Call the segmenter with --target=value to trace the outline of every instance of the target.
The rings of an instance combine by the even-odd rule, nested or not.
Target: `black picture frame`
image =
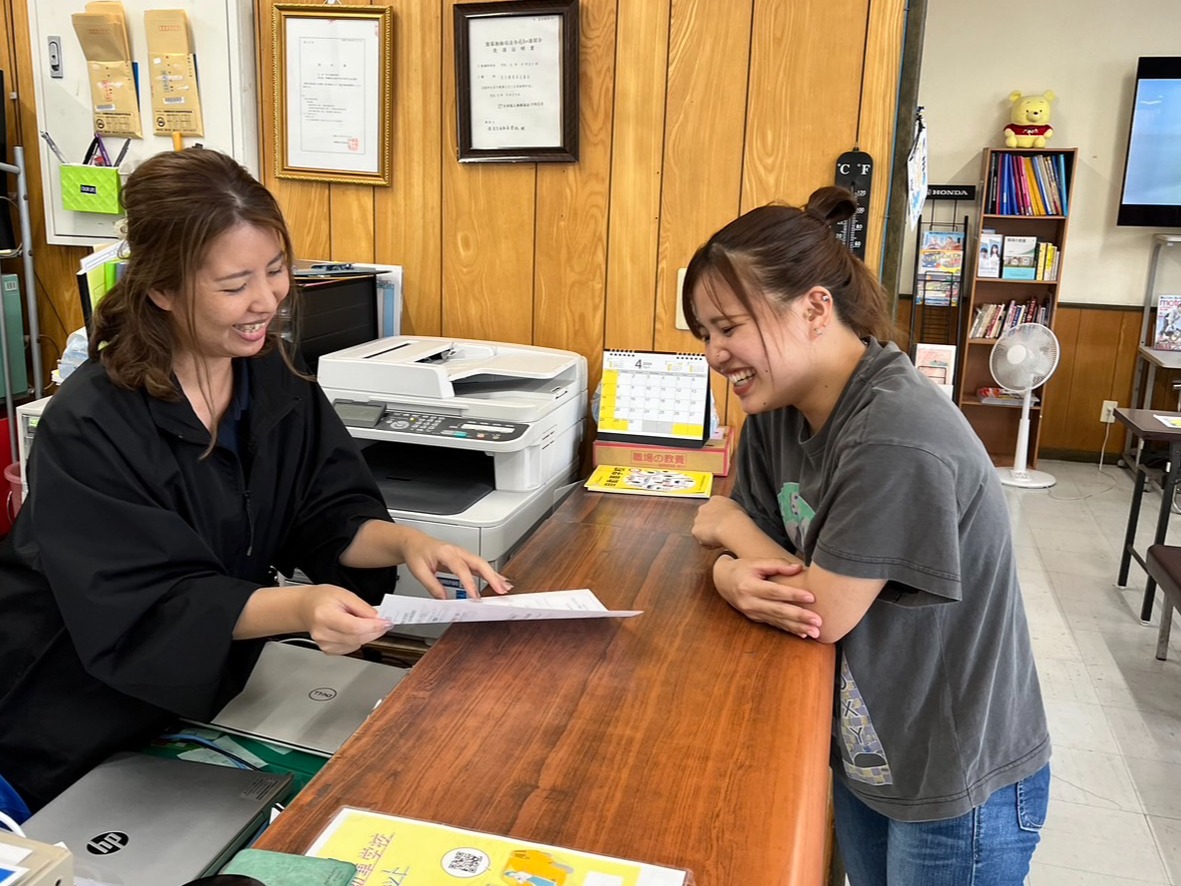
[[[464,162],[578,162],[579,132],[579,0],[510,0],[506,2],[461,3],[453,6],[454,20],[458,133],[458,161]],[[496,19],[498,32],[512,31],[512,19],[520,19],[521,33],[525,34],[538,17],[558,17],[557,71],[541,71],[513,75],[524,82],[495,88],[527,93],[538,88],[528,78],[555,76],[560,77],[558,108],[545,108],[545,131],[557,133],[553,138],[541,138],[542,143],[522,142],[522,136],[506,135],[500,145],[492,131],[498,127],[489,121],[473,126],[473,114],[478,104],[495,101],[488,85],[477,82],[477,100],[473,102],[473,75],[482,79],[488,75],[482,71],[473,71],[472,54],[474,49],[487,59],[479,67],[487,68],[499,63],[495,56],[502,52],[513,53],[529,49],[518,44],[535,42],[538,38],[498,40],[496,46],[485,40],[473,39],[472,29],[480,30],[485,23]],[[516,112],[508,108],[498,123],[508,129]],[[511,65],[506,54],[503,65]]]

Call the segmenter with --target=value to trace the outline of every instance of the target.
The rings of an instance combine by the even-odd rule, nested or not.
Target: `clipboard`
[[[604,351],[598,430],[599,440],[687,448],[702,448],[709,438],[711,427],[711,397],[709,367],[703,354],[612,349]]]

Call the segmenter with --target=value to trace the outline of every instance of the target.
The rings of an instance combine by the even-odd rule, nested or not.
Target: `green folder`
[[[347,886],[356,874],[357,867],[350,862],[254,849],[244,849],[239,851],[219,873],[232,874],[252,877],[266,886]]]

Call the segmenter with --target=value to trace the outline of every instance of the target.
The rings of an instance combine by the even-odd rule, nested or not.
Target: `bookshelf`
[[[980,210],[976,224],[967,309],[964,313],[964,345],[958,393],[959,406],[998,466],[1011,466],[1018,433],[1020,406],[983,403],[977,393],[980,388],[997,386],[989,369],[989,356],[1003,329],[1018,322],[1041,322],[1053,329],[1058,309],[1058,295],[1064,267],[1077,148],[987,148],[983,150]],[[1034,390],[1037,400],[1031,410],[1028,464],[1036,467],[1045,389]]]

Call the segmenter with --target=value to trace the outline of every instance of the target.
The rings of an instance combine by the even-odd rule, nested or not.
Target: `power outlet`
[[[1100,417],[1100,422],[1109,424],[1115,421],[1114,411],[1118,405],[1117,401],[1111,400],[1106,400],[1102,402]]]
[[[689,326],[684,314],[682,297],[684,281],[686,276],[687,268],[680,268],[677,272],[676,299],[675,306],[675,328],[682,330],[689,331]]]

